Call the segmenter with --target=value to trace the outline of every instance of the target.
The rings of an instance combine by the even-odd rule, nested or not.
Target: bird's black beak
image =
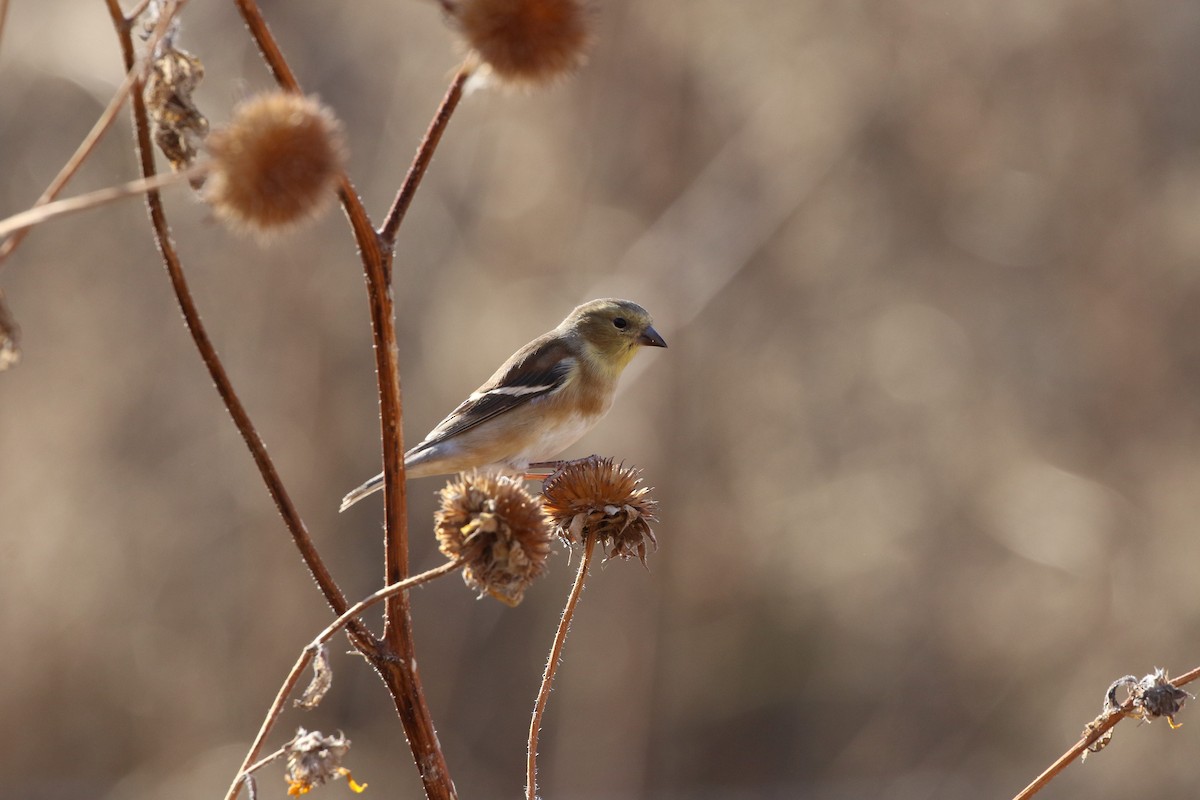
[[[649,346],[667,348],[667,344],[661,336],[652,326],[648,326],[643,332],[638,339],[639,344]]]

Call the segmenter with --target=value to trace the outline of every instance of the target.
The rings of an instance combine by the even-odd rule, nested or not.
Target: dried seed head
[[[440,492],[441,505],[434,518],[440,550],[449,558],[466,560],[463,575],[467,584],[511,606],[519,604],[528,585],[543,572],[550,550],[551,534],[541,506],[527,491],[520,480],[507,476],[488,473],[469,472],[448,483]]]
[[[215,161],[205,187],[205,197],[221,218],[237,229],[268,234],[315,217],[328,206],[346,157],[341,125],[331,111],[314,98],[283,92],[268,92],[239,103],[230,125],[209,135],[208,148]]]
[[[548,83],[565,76],[582,64],[591,38],[589,27],[589,11],[583,0],[446,0],[444,4],[457,22],[467,43],[500,80],[526,86]]]
[[[580,543],[589,532],[594,534],[609,558],[627,559],[636,555],[644,565],[647,552],[646,540],[657,549],[657,543],[649,523],[655,520],[654,512],[657,502],[648,496],[649,487],[641,487],[641,472],[638,468],[615,463],[612,458],[593,457],[565,463],[546,480],[543,490],[543,507],[556,527],[556,533],[568,543]]]
[[[286,778],[289,785],[288,792],[289,796],[302,795],[334,778],[345,777],[351,789],[356,792],[362,792],[368,785],[355,783],[348,769],[341,766],[341,761],[350,748],[350,741],[340,733],[324,737],[319,731],[308,732],[298,727],[295,738],[285,748],[287,761]]]

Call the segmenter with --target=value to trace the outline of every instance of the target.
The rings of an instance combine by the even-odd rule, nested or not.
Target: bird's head
[[[667,347],[666,342],[653,327],[651,315],[639,305],[628,300],[612,299],[597,299],[579,306],[564,320],[562,327],[577,332],[586,344],[600,359],[603,363],[618,372],[623,369],[641,346]]]

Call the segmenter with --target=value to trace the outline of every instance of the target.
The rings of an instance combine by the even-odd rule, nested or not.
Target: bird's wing
[[[551,394],[564,385],[577,361],[569,344],[561,339],[547,335],[525,346],[452,412],[418,445],[409,452],[415,454],[541,397]]]

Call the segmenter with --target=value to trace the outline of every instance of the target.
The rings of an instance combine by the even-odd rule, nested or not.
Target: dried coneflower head
[[[444,5],[456,21],[467,43],[498,79],[517,85],[530,86],[548,83],[566,76],[582,64],[591,38],[589,27],[590,10],[583,0],[445,0]]]
[[[592,457],[566,463],[546,480],[543,490],[543,506],[556,528],[556,533],[569,543],[581,543],[589,533],[593,534],[609,557],[626,559],[637,556],[644,565],[647,552],[647,541],[656,548],[657,543],[649,523],[655,520],[654,511],[657,504],[649,495],[650,487],[642,487],[641,471],[635,467],[615,463],[612,458]]]
[[[435,516],[435,530],[442,553],[452,559],[465,561],[463,575],[467,584],[511,606],[519,605],[529,584],[543,572],[550,551],[551,533],[541,506],[517,478],[489,473],[468,472],[448,483],[440,492],[441,505]]]
[[[309,732],[300,727],[293,740],[284,748],[286,753],[286,779],[289,785],[288,794],[294,796],[305,794],[335,778],[345,777],[351,789],[360,794],[367,786],[354,781],[348,769],[340,765],[350,746],[350,741],[340,733],[326,736],[319,731]]]
[[[218,215],[236,229],[267,235],[313,218],[328,206],[345,160],[345,148],[341,125],[331,111],[314,98],[283,92],[269,92],[239,103],[228,126],[209,135],[207,144],[214,162],[205,186],[204,196]]]

